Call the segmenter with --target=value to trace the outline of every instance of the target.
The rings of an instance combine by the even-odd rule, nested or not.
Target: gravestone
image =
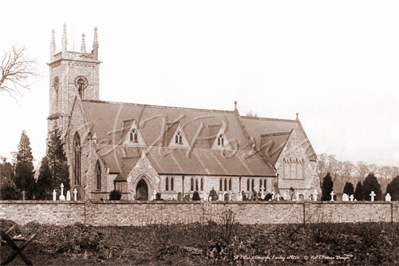
[[[317,190],[314,190],[313,195],[313,201],[317,201],[318,199],[318,194]]]
[[[77,195],[78,193],[76,188],[75,187],[73,194],[74,192],[74,201],[77,201]]]
[[[391,201],[391,197],[389,193],[387,193],[385,197],[385,201]]]
[[[237,194],[232,194],[231,197],[232,202],[233,201],[237,201]]]
[[[284,192],[282,196],[281,195],[282,200],[289,200],[289,198],[287,192]]]
[[[257,193],[254,189],[252,192],[252,199],[253,201],[257,200]]]
[[[342,201],[349,201],[349,198],[347,194],[345,192],[342,196]]]
[[[67,192],[67,195],[66,200],[69,201],[71,200],[70,193],[69,189]]]
[[[276,197],[277,199],[277,201],[279,201],[281,197],[278,193]]]
[[[61,184],[61,195],[59,196],[59,200],[65,201],[65,196],[63,194],[63,190],[64,186],[62,182]]]
[[[242,200],[243,201],[247,200],[247,199],[246,195],[244,191],[243,190],[241,194]]]
[[[155,189],[153,192],[152,200],[156,200],[156,195],[157,193]]]
[[[342,194],[341,193],[337,193],[336,196],[336,201],[342,201]]]
[[[177,198],[178,201],[182,201],[182,194],[183,193],[179,192]]]
[[[224,195],[224,201],[229,201],[229,194],[227,193],[225,194]]]
[[[303,194],[299,194],[299,200],[300,202],[304,202],[304,195]]]
[[[354,196],[353,193],[350,197],[350,201],[354,201]]]
[[[56,201],[56,191],[54,188],[53,193],[53,201]],[[75,190],[76,190],[76,189],[75,188]]]
[[[331,196],[331,200],[329,201],[334,201],[334,196],[335,194],[332,190],[330,194]]]
[[[373,190],[370,195],[371,197],[371,201],[374,201],[374,198],[376,195]]]

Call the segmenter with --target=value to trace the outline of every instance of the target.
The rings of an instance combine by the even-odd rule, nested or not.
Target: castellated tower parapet
[[[67,33],[66,24],[64,24],[61,45],[61,51],[56,52],[55,30],[52,30],[50,49],[49,78],[49,107],[48,128],[49,133],[57,127],[64,133],[68,124],[70,114],[75,97],[79,97],[80,99],[99,100],[99,66],[102,62],[98,60],[98,53],[99,45],[98,43],[97,28],[94,28],[93,49],[90,53],[86,53],[85,34],[82,34],[82,40],[80,52],[68,51]]]

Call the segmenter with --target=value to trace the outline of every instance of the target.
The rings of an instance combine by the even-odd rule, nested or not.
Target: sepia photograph
[[[0,265],[389,265],[399,265],[399,1],[227,1],[135,0],[131,1],[57,0],[0,1],[1,10],[0,67]]]

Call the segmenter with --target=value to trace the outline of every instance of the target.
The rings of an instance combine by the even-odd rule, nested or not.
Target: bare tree
[[[34,77],[39,76],[38,69],[38,63],[37,59],[30,58],[28,54],[28,48],[21,46],[21,47],[15,45],[10,48],[10,50],[4,53],[3,57],[0,58],[1,62],[0,69],[1,74],[0,83],[0,92],[8,92],[11,97],[15,98],[16,95],[22,95],[22,90],[24,89],[29,90],[31,85],[30,78]]]
[[[348,182],[354,174],[355,166],[352,162],[348,161],[343,162],[344,166],[343,174],[345,182]]]
[[[322,185],[323,179],[327,174],[328,172],[328,165],[327,154],[323,153],[324,154],[319,154],[317,157],[317,173],[319,178],[320,184],[321,185]]]
[[[360,181],[363,182],[366,175],[367,175],[369,171],[368,166],[365,162],[361,161],[359,161],[358,163],[357,161],[356,169],[359,174]]]
[[[254,112],[250,111],[246,113],[246,116],[251,117],[258,117],[258,114],[256,113],[252,113]]]
[[[369,173],[373,173],[376,177],[379,173],[380,175],[379,167],[375,164],[372,164],[368,165],[368,167]]]

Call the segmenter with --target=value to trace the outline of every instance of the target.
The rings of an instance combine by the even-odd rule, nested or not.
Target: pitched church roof
[[[99,143],[109,147],[116,147],[123,142],[133,120],[134,120],[145,142],[145,147],[126,147],[120,152],[98,152],[112,172],[119,173],[125,176],[130,172],[144,151],[152,166],[160,174],[212,175],[221,176],[231,175],[272,177],[276,175],[276,170],[273,166],[279,155],[275,155],[270,158],[257,151],[267,141],[274,141],[278,146],[288,138],[287,133],[293,129],[297,131],[300,140],[308,140],[298,120],[287,120],[240,117],[237,110],[233,111],[210,110],[149,105],[90,100],[81,100],[86,121],[92,125],[91,131],[96,134]],[[179,123],[190,145],[190,148],[172,148],[167,146]],[[217,134],[222,131],[226,137],[226,148],[218,150],[211,149]],[[256,147],[253,146],[252,139],[255,141]],[[272,135],[283,132],[283,134]]]

